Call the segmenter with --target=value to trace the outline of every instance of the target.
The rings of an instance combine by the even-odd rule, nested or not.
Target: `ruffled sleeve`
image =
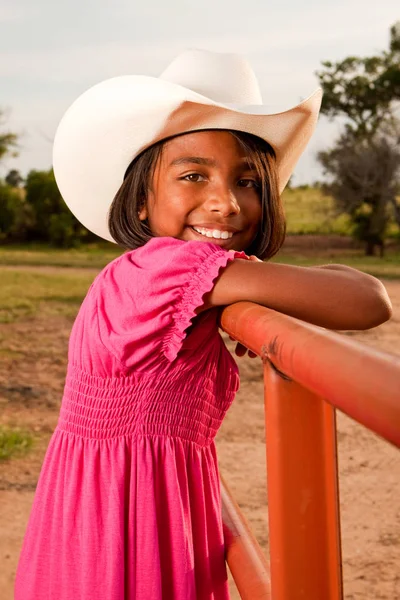
[[[128,367],[135,365],[142,366],[147,357],[160,351],[170,362],[176,358],[185,338],[185,330],[189,327],[198,307],[203,304],[203,296],[211,290],[222,268],[235,258],[249,259],[244,252],[226,250],[211,242],[186,241],[168,237],[152,238],[145,246],[127,253],[115,261],[105,270],[99,298],[99,325],[102,341],[114,354],[118,361]]]

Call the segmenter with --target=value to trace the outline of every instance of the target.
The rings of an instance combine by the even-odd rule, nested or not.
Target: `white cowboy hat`
[[[217,53],[201,50],[188,50],[177,56],[159,78],[139,75],[121,76],[103,81],[82,94],[65,113],[56,132],[53,153],[53,164],[56,181],[66,203],[74,215],[85,227],[106,240],[113,241],[107,225],[108,212],[113,199],[123,181],[126,170],[133,159],[155,142],[181,133],[206,129],[229,129],[248,132],[264,139],[274,148],[277,160],[279,187],[281,193],[315,129],[323,92],[319,87],[311,96],[290,110],[276,114],[268,114],[267,106],[263,105],[257,79],[249,64],[238,55]]]

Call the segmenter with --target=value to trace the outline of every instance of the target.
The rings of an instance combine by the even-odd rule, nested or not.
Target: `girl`
[[[16,600],[165,600],[225,600],[229,598],[221,517],[219,478],[214,438],[239,386],[237,367],[217,330],[219,307],[242,300],[253,301],[318,325],[336,329],[361,329],[375,326],[390,318],[390,303],[383,285],[374,278],[344,266],[305,268],[263,262],[278,251],[284,240],[285,227],[280,194],[314,129],[321,98],[320,90],[292,110],[269,116],[261,101],[255,77],[247,63],[235,56],[192,51],[181,54],[159,78],[131,76],[109,80],[89,90],[72,105],[58,128],[54,151],[54,168],[60,190],[74,214],[91,230],[129,250],[111,263],[94,279],[71,331],[68,368],[59,421],[48,448],[40,476],[16,576]]]

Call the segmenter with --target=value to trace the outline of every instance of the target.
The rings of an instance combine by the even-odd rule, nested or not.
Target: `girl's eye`
[[[250,187],[258,188],[261,186],[260,185],[258,181],[250,179],[240,179],[238,182],[239,187],[252,188]]]
[[[189,173],[181,179],[196,183],[202,180],[204,180],[204,178],[201,174],[197,173]]]

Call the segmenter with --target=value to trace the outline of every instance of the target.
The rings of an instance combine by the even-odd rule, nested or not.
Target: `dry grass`
[[[2,283],[0,287],[0,323],[9,323],[22,319],[30,319],[40,312],[43,315],[62,315],[74,317],[85,294],[93,279],[93,275],[84,271],[80,273],[64,271],[59,274],[40,273],[32,271],[12,270],[2,270]]]

